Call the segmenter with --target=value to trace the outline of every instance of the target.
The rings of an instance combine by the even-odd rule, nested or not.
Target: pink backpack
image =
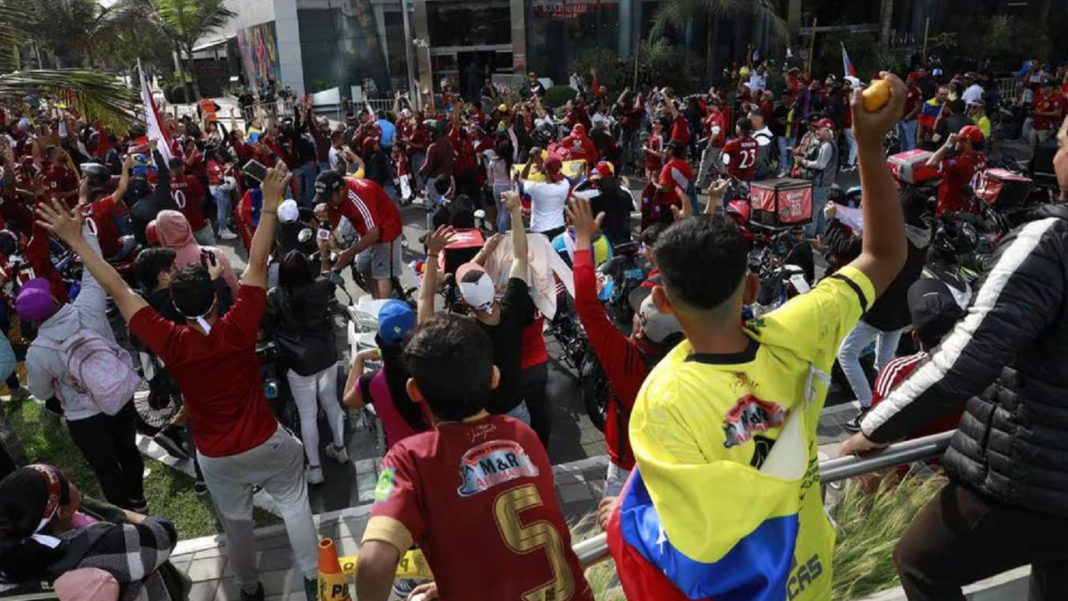
[[[63,358],[75,388],[90,398],[93,403],[107,415],[116,415],[134,395],[141,382],[141,378],[135,370],[129,353],[117,344],[88,329],[84,329],[60,343],[40,336],[35,342],[46,348],[57,351]]]

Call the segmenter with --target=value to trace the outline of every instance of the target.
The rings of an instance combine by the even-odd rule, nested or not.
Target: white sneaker
[[[237,234],[236,234],[225,228],[224,228],[219,231],[218,237],[223,240],[233,240],[237,238]]]
[[[318,485],[324,483],[324,477],[320,466],[308,466],[306,474],[306,478],[309,485]]]
[[[337,447],[332,444],[326,447],[325,454],[339,463],[344,464],[349,462],[349,457],[345,446]]]

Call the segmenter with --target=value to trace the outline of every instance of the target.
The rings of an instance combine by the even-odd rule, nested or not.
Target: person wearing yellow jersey
[[[676,316],[686,338],[655,367],[640,390],[630,421],[630,435],[637,466],[619,498],[602,507],[611,548],[627,598],[646,601],[739,598],[752,599],[829,600],[834,532],[824,513],[819,487],[816,430],[838,344],[898,273],[906,257],[906,239],[897,192],[882,151],[882,138],[900,120],[907,91],[896,75],[883,73],[893,92],[887,105],[872,113],[863,110],[859,88],[851,99],[862,186],[865,194],[863,252],[854,262],[776,311],[748,323],[741,322],[742,306],[755,300],[760,281],[747,270],[747,244],[730,217],[709,214],[680,220],[661,235],[654,250],[661,277],[652,294],[658,311]]]

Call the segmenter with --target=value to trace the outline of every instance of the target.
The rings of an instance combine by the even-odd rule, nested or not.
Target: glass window
[[[498,45],[511,43],[511,23],[509,0],[494,0],[485,3],[471,2],[427,2],[429,35],[434,47]]]

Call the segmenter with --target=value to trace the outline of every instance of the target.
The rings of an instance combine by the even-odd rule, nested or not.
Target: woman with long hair
[[[266,330],[275,340],[300,417],[302,438],[308,462],[307,477],[309,484],[321,484],[323,480],[319,449],[318,408],[322,407],[333,434],[332,444],[326,447],[325,454],[340,463],[347,463],[349,459],[344,442],[344,416],[337,398],[337,351],[329,305],[335,294],[335,284],[319,274],[319,266],[298,250],[291,250],[279,264],[279,285],[269,290],[264,325]]]

